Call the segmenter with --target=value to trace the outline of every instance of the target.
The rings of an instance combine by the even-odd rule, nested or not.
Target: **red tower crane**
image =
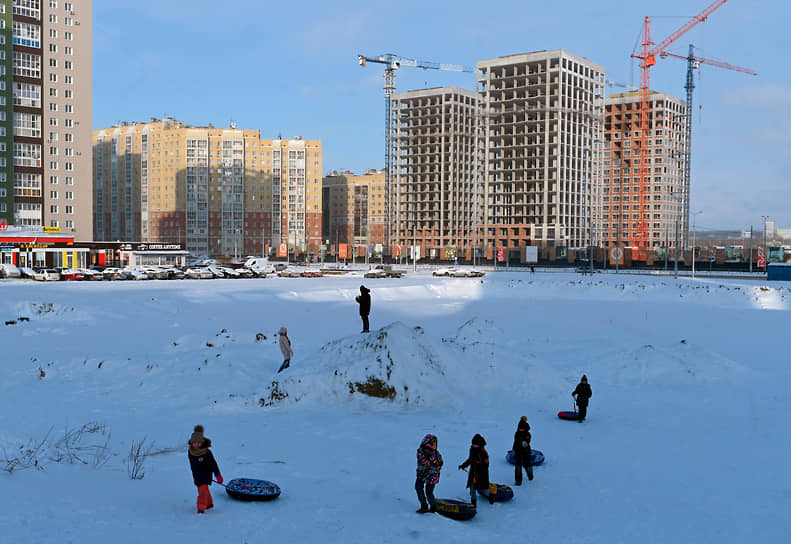
[[[645,260],[649,243],[648,228],[648,222],[650,214],[646,188],[650,183],[650,167],[646,169],[648,153],[647,146],[649,128],[649,113],[648,100],[650,85],[650,68],[656,64],[656,55],[660,54],[671,44],[699,23],[707,19],[709,15],[727,2],[727,0],[717,0],[658,44],[651,41],[650,28],[650,16],[645,17],[643,27],[643,39],[640,53],[632,53],[632,57],[641,59],[639,117],[639,155],[640,159],[639,178],[639,212],[636,230],[630,228],[630,245],[637,248],[637,255],[633,255],[633,260]]]

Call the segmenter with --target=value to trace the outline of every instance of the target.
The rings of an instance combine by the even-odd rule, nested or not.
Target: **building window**
[[[33,78],[41,78],[41,56],[22,52],[20,51],[14,51],[14,75]]]
[[[73,228],[74,226],[74,221],[72,220],[65,220],[66,228]]]
[[[58,194],[57,191],[50,191],[50,198],[52,199],[56,199],[58,198]]]
[[[73,177],[69,176],[66,176],[65,180],[65,184],[68,185],[73,185]]]
[[[56,205],[51,205],[50,208],[50,213],[57,214],[58,212],[58,206]]]
[[[66,214],[73,214],[73,206],[67,205],[66,208]]]
[[[58,184],[58,176],[50,176],[50,183],[53,184]]]
[[[68,171],[72,171],[74,170],[73,163],[70,162],[66,162],[65,165],[65,169]]]
[[[25,113],[14,111],[14,135],[19,136],[40,138],[42,133],[41,128],[41,116],[37,114]]]
[[[65,194],[65,199],[68,200],[73,200],[74,198],[74,193],[71,191],[66,191]]]

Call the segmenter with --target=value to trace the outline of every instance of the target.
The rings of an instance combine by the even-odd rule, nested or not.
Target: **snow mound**
[[[672,385],[699,382],[734,381],[741,380],[748,371],[740,364],[719,354],[690,344],[684,340],[670,346],[656,346],[648,344],[622,353],[614,353],[604,357],[611,361],[610,371],[612,383],[621,385],[654,384]]]
[[[326,343],[312,358],[314,363],[292,366],[281,379],[280,374],[267,388],[259,402],[261,406],[270,406],[286,402],[296,402],[306,399],[347,399],[357,396],[376,397],[397,403],[410,404],[429,404],[439,395],[447,395],[446,387],[437,387],[445,381],[446,367],[437,352],[425,336],[421,327],[409,327],[400,322],[396,322],[369,334],[350,336]]]

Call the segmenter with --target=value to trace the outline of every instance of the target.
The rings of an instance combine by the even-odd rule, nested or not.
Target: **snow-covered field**
[[[322,278],[42,284],[13,280],[0,282],[1,320],[30,319],[1,327],[0,470],[0,539],[3,543],[344,542],[718,542],[787,542],[791,533],[785,520],[791,507],[791,441],[788,422],[790,284],[729,280],[697,280],[601,274],[583,277],[570,273],[536,274],[500,272],[478,279],[433,278],[425,271],[398,279]],[[504,461],[521,414],[531,421],[534,448],[543,451],[547,460],[507,503],[479,501],[477,517],[467,523],[415,512],[415,451],[425,433],[437,434],[445,462],[436,496],[466,499],[466,474],[455,469],[466,457],[472,435],[480,432],[488,442],[491,481],[513,486],[513,467]],[[195,513],[196,492],[189,469],[185,444],[195,424],[203,424],[225,479],[245,477],[273,480],[284,490],[272,503],[237,503],[214,484],[215,508],[202,516]],[[558,420],[557,411],[572,409],[571,391],[585,372],[594,392],[585,424]],[[355,301],[361,282],[372,288],[371,334],[363,335]],[[144,478],[131,480],[128,459],[131,445],[142,442],[153,453],[143,461]],[[275,332],[288,326],[295,354],[289,370],[275,374],[282,361]]]

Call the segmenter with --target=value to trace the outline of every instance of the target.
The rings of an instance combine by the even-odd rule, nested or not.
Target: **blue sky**
[[[615,0],[548,2],[504,1],[489,4],[442,1],[362,2],[305,0],[301,2],[179,0],[120,2],[94,1],[94,128],[170,115],[191,124],[226,126],[233,120],[241,128],[260,129],[263,137],[296,137],[323,140],[325,172],[347,169],[358,173],[383,166],[384,109],[382,68],[378,65],[358,66],[356,55],[394,54],[429,61],[474,66],[478,60],[531,51],[562,48],[605,66],[609,79],[639,85],[639,64],[631,59],[646,15],[652,16],[652,36],[657,43],[709,5],[713,0],[620,1]],[[791,5],[783,0],[731,0],[668,48],[683,56],[692,42],[700,55],[756,70],[757,77],[705,65],[696,78],[691,211],[703,211],[696,219],[699,230],[759,228],[766,214],[782,228],[791,228],[791,137],[791,83],[787,26]],[[397,91],[446,85],[475,88],[474,75],[403,67],[396,77]],[[684,98],[686,62],[667,58],[652,69],[652,88]]]

